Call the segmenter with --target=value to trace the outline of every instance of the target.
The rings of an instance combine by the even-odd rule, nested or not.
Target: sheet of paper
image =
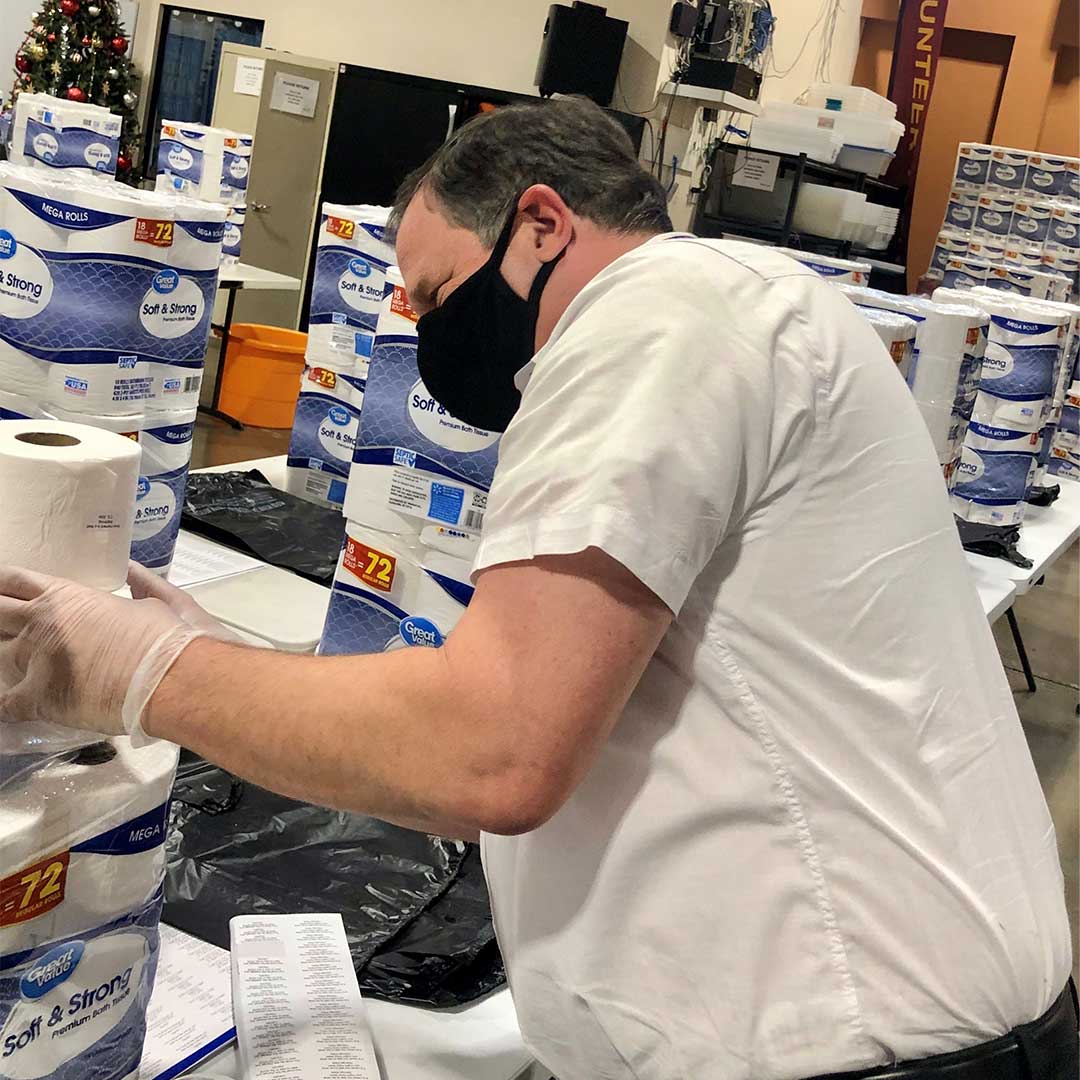
[[[259,568],[266,565],[257,559],[214,543],[192,533],[181,530],[168,576],[170,582],[180,588],[231,576]]]
[[[780,157],[739,149],[736,156],[736,162],[731,181],[732,185],[770,192],[775,188]]]
[[[319,81],[297,75],[278,72],[274,78],[270,108],[277,111],[294,114],[310,118],[314,117],[319,93]]]
[[[243,1075],[248,1080],[377,1080],[380,1076],[364,1003],[360,994],[341,915],[239,916],[230,921],[233,974],[233,1003]]]
[[[260,96],[261,92],[265,67],[265,60],[261,58],[238,56],[235,69],[233,89],[235,93],[250,96]]]
[[[227,951],[199,940],[169,926],[162,925],[160,954],[155,985],[147,1016],[147,1033],[138,1080],[170,1080],[181,1075],[235,1039],[232,1014],[230,957]]]

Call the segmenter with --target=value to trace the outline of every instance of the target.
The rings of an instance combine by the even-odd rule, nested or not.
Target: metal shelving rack
[[[891,206],[901,206],[904,190],[861,173],[812,160],[804,154],[796,155],[726,144],[715,151],[707,185],[699,195],[691,231],[701,236],[739,235],[778,246],[789,247],[837,257],[867,257],[878,262],[903,264],[903,256],[894,250],[898,245],[896,238],[887,251],[865,250],[845,241],[798,232],[793,227],[794,212],[803,180],[866,193],[872,201]],[[733,184],[740,150],[778,159],[776,186],[771,193]]]

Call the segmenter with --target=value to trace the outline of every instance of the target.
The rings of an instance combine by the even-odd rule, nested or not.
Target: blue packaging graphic
[[[247,188],[253,140],[250,136],[241,136],[226,138],[223,160],[222,186],[243,193]]]
[[[201,184],[204,169],[205,151],[200,144],[206,136],[195,128],[175,128],[167,126],[162,129],[163,133],[159,143],[157,167],[157,173],[180,179],[195,187]]]
[[[978,193],[954,189],[950,194],[945,217],[946,224],[963,233],[969,233],[973,226],[978,205]]]
[[[116,133],[110,134],[79,127],[59,127],[32,118],[27,120],[24,152],[27,157],[39,160],[54,168],[90,170],[109,176],[114,175],[119,151],[119,117]]]
[[[309,321],[310,325],[325,325],[346,326],[358,329],[374,330],[385,282],[385,273],[389,263],[371,253],[360,251],[356,247],[320,245],[316,255]],[[380,227],[366,226],[368,232]]]
[[[1019,150],[1014,151],[1004,148],[994,148],[991,155],[987,180],[988,184],[992,187],[1008,191],[1018,192],[1026,186],[1029,154],[1025,151]]]
[[[171,564],[179,532],[191,453],[196,412],[187,411],[173,415],[163,414],[149,417],[138,438],[142,454],[130,558],[146,567],[164,573]]]
[[[983,188],[988,180],[991,155],[992,151],[990,146],[984,144],[960,143],[955,173],[955,180],[957,184],[979,189]]]
[[[344,501],[351,463],[365,400],[365,382],[361,378],[317,367],[307,367],[303,376],[287,456],[287,490],[312,501],[341,505]]]
[[[1054,325],[1033,323],[993,313],[989,339],[983,360],[981,388],[997,396],[1008,397],[1049,397],[1053,395],[1055,375],[1060,354],[1060,343],[1056,340],[1059,328]],[[1022,344],[1028,340],[1041,344]]]
[[[979,197],[974,220],[974,233],[978,235],[1007,238],[1011,231],[1014,208],[1014,199],[1006,195],[987,194]]]
[[[951,492],[954,512],[965,520],[997,525],[1016,525],[1023,519],[1026,495],[1037,468],[1038,434],[991,426],[972,421],[968,428],[960,458],[955,470]]]

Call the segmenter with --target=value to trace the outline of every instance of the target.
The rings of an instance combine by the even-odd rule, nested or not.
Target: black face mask
[[[417,363],[425,388],[458,421],[489,431],[505,431],[520,403],[520,394],[514,383],[515,374],[533,357],[540,298],[550,276],[566,250],[539,268],[526,300],[516,295],[500,271],[511,237],[517,210],[515,206],[487,262],[457,287],[441,306],[422,316],[418,322]]]

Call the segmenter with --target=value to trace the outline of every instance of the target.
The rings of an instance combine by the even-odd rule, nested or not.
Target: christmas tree
[[[101,105],[124,118],[117,163],[117,179],[133,181],[134,155],[138,146],[137,94],[133,88],[135,70],[127,57],[128,41],[119,14],[117,0],[47,0],[34,18],[14,61],[17,75],[12,94],[12,104],[21,91],[40,92],[75,101]]]

